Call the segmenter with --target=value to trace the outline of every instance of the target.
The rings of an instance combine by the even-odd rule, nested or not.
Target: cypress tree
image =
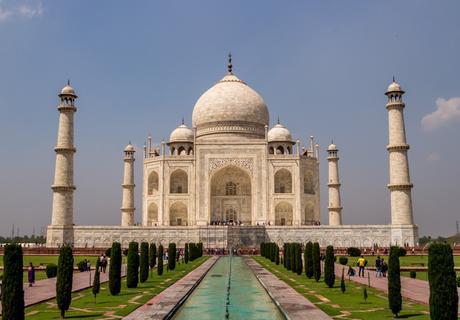
[[[72,286],[73,274],[73,270],[74,260],[71,247],[69,245],[65,245],[60,249],[60,253],[58,261],[58,270],[56,284],[56,294],[57,304],[61,314],[61,318],[65,318],[65,312],[69,309],[71,301]]]
[[[434,243],[429,246],[428,267],[428,277],[430,289],[430,297],[429,301],[430,307],[430,315],[432,320],[439,320],[443,319],[448,320],[457,319],[458,301],[458,292],[456,286],[456,273],[454,267],[454,263],[451,246],[446,243]]]
[[[324,270],[324,280],[330,289],[334,286],[335,279],[334,260],[334,252],[333,245],[332,247],[331,245],[327,247],[326,252]]]
[[[199,242],[198,245],[198,255],[199,253],[198,257],[202,257],[203,255],[203,243]]]
[[[109,290],[111,295],[119,295],[121,288],[121,276],[122,256],[121,245],[117,242],[113,242],[111,250],[110,264],[109,273]]]
[[[306,243],[304,255],[305,266],[305,270],[306,276],[310,279],[312,278],[314,274],[313,267],[313,255],[312,251],[313,249],[313,245],[311,241],[310,241]]]
[[[96,268],[93,282],[92,291],[93,294],[95,299],[95,304],[96,302],[96,298],[100,291],[100,277],[99,262],[99,258],[96,262]]]
[[[163,273],[163,246],[160,244],[158,248],[158,262],[157,271],[158,275],[162,275]]]
[[[344,278],[344,267],[342,270],[341,285],[341,289],[342,293],[345,293],[346,289]]]
[[[317,282],[320,280],[321,274],[320,253],[320,249],[318,241],[313,244],[312,254],[313,270],[313,274],[316,281]]]
[[[173,270],[175,269],[176,257],[176,247],[175,243],[170,243],[168,247],[168,266],[169,270]]]
[[[286,268],[287,270],[291,270],[291,243],[287,243],[286,246]]]
[[[126,280],[128,289],[129,288],[137,288],[139,280],[139,247],[137,242],[130,242],[129,245],[128,252],[127,271],[127,275]]]
[[[4,268],[1,300],[2,306],[2,319],[5,320],[16,319],[20,320],[25,319],[24,308],[23,276],[23,259],[22,248],[17,244],[7,244],[5,247],[3,259],[4,263]]]
[[[186,264],[188,264],[189,258],[189,247],[188,243],[185,244],[184,255],[184,260]]]
[[[283,245],[283,264],[286,269],[287,267],[286,257],[287,251],[286,253],[287,249],[287,245],[285,242]]]
[[[157,253],[156,250],[156,245],[155,243],[151,243],[149,249],[149,266],[152,271],[156,264]]]
[[[142,242],[140,248],[140,270],[139,279],[141,283],[143,283],[148,279],[149,271],[149,246],[147,242]]]
[[[389,307],[394,315],[397,317],[402,308],[401,284],[400,281],[400,267],[399,256],[400,250],[399,246],[392,246],[390,249],[389,263],[388,276],[388,291]]]
[[[297,243],[296,246],[296,258],[297,262],[296,271],[298,275],[301,275],[302,273],[302,251],[300,243]]]

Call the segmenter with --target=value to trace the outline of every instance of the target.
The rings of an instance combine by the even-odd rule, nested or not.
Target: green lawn
[[[66,314],[66,318],[83,319],[113,319],[120,318],[127,315],[139,307],[197,267],[210,257],[202,257],[187,264],[182,263],[176,266],[176,270],[167,272],[165,266],[163,276],[157,276],[156,269],[146,283],[139,284],[138,288],[132,289],[127,289],[125,278],[122,282],[122,289],[120,295],[116,296],[111,296],[108,290],[108,283],[102,284],[100,293],[97,297],[96,303],[90,288],[72,294],[72,303],[69,310]],[[45,320],[54,319],[60,319],[60,314],[57,308],[55,299],[53,299],[34,306],[26,308],[26,319],[41,319]]]
[[[318,282],[312,279],[306,278],[305,274],[299,275],[285,269],[281,264],[277,265],[262,257],[254,257],[254,259],[272,273],[292,287],[309,300],[314,303],[322,310],[329,315],[337,318],[356,319],[371,320],[394,319],[388,307],[387,295],[380,291],[371,288],[367,288],[368,298],[365,303],[363,295],[364,286],[350,281],[346,280],[346,292],[342,293],[340,289],[340,279],[336,279],[335,288],[328,288],[322,279]],[[402,318],[407,318],[420,320],[423,319],[430,320],[428,306],[414,303],[406,300],[403,303]]]
[[[400,257],[400,265],[410,267],[410,266],[421,267],[428,267],[428,256],[412,256],[408,256]],[[377,255],[372,256],[368,255],[363,257],[368,261],[368,266],[375,266],[375,262]],[[352,257],[346,256],[348,259],[348,265],[353,266],[351,267],[356,267],[358,257]],[[454,256],[454,260],[455,266],[460,266],[460,256]],[[388,261],[388,256],[380,255],[387,263]],[[339,256],[337,256],[337,263],[339,260]]]

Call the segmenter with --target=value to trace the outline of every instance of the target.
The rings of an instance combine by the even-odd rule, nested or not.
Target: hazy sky
[[[156,144],[168,136],[184,116],[189,125],[194,104],[203,92],[224,75],[228,50],[232,52],[235,73],[261,94],[269,107],[272,125],[278,117],[304,145],[309,135],[314,135],[321,146],[321,183],[322,221],[327,224],[327,166],[325,149],[332,139],[339,146],[344,224],[386,224],[390,222],[388,180],[386,89],[394,74],[406,92],[405,114],[413,192],[415,222],[420,226],[420,234],[446,235],[455,233],[455,221],[460,219],[460,147],[460,36],[460,1],[216,1],[0,1],[0,234],[9,234],[13,223],[20,227],[20,234],[38,232],[51,221],[51,185],[54,172],[54,150],[58,123],[57,94],[69,77],[77,92],[75,178],[75,224],[120,224],[120,216],[123,149],[130,139],[137,147],[136,176],[136,220],[140,221],[142,144],[150,131]]]

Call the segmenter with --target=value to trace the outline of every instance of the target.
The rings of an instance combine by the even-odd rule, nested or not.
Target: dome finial
[[[181,124],[184,125],[184,117],[182,117]]]
[[[280,119],[278,115],[277,120],[277,124],[280,124]]]
[[[69,87],[70,85],[70,79],[68,79],[67,84]]]
[[[228,73],[231,74],[232,74],[232,56],[231,52],[229,52],[228,57]]]
[[[395,76],[393,75],[392,81],[395,82],[397,82],[395,80]]]

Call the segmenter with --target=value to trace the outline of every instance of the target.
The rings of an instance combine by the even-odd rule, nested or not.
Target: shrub
[[[346,257],[339,257],[339,263],[342,265],[347,265],[348,261],[348,258]]]
[[[416,271],[412,270],[410,272],[410,278],[411,278],[415,279],[416,277]]]
[[[117,242],[113,242],[111,250],[110,266],[109,271],[109,289],[111,295],[119,295],[121,288],[121,272],[122,258],[121,245]]]
[[[123,249],[122,253],[124,256],[128,256],[128,249]]]
[[[436,320],[444,319],[447,320],[457,319],[458,305],[458,292],[456,286],[456,274],[454,268],[454,262],[451,248],[449,244],[443,243],[434,243],[429,246],[428,267],[428,275],[430,291],[430,296],[429,300],[430,308],[430,313],[431,319]]]
[[[361,256],[361,250],[358,248],[354,247],[350,247],[348,248],[347,249],[347,254],[352,257],[357,257]]]
[[[399,252],[399,256],[402,257],[406,256],[407,252],[407,250],[405,249],[406,248],[400,247]]]
[[[100,291],[100,277],[99,264],[99,260],[97,260],[96,264],[96,268],[93,282],[92,291],[93,294],[96,302],[96,299],[97,295]]]
[[[312,253],[313,245],[310,241],[306,243],[304,255],[305,267],[306,276],[310,279],[312,278],[314,274],[313,269],[313,262],[312,257],[313,259]]]
[[[71,301],[72,284],[73,276],[73,270],[74,260],[71,247],[66,245],[60,249],[60,253],[58,261],[58,268],[56,284],[56,294],[57,304],[61,314],[61,318],[65,318],[65,312],[69,309]]]
[[[313,274],[316,281],[317,283],[320,279],[321,275],[320,254],[320,249],[318,241],[313,244],[312,254],[313,270]]]
[[[203,255],[203,245],[201,242],[197,244],[198,250],[198,257],[202,257]]]
[[[135,288],[138,286],[139,278],[139,247],[137,242],[130,242],[128,252],[127,273],[126,281],[128,289],[129,288]]]
[[[111,257],[111,248],[107,248],[105,252],[105,254],[107,257]]]
[[[158,248],[158,262],[157,271],[158,275],[162,275],[163,273],[163,246],[160,244]]]
[[[13,319],[21,320],[25,318],[24,309],[23,273],[23,259],[22,248],[16,244],[9,244],[5,246],[4,255],[4,272],[3,277],[1,303],[2,301],[2,319],[8,320]]]
[[[189,243],[189,261],[194,261],[197,257],[196,250],[197,252],[196,244],[194,243]]]
[[[277,245],[275,245],[275,261],[276,265],[279,265],[280,263],[279,250],[279,246]]]
[[[286,256],[287,258],[287,243],[284,243],[283,246],[283,264],[286,269],[287,267],[287,261]]]
[[[394,315],[397,317],[402,308],[401,284],[400,281],[400,264],[399,260],[400,252],[400,248],[397,246],[392,246],[390,249],[389,263],[388,276],[388,293],[389,307]]]
[[[334,260],[334,251],[333,246],[328,246],[326,250],[325,262],[324,267],[324,280],[330,289],[334,286],[335,279]]]
[[[341,292],[344,293],[345,293],[346,289],[344,277],[344,267],[342,270],[341,282],[340,289],[341,287]]]
[[[149,249],[149,266],[151,270],[155,267],[156,263],[157,255],[156,245],[155,243],[151,243]]]
[[[86,267],[86,264],[84,260],[81,260],[83,261],[79,261],[77,264],[77,267],[80,272],[84,272]]]
[[[148,279],[149,271],[149,246],[147,242],[143,242],[141,243],[140,252],[140,270],[139,279],[141,283],[143,283]]]
[[[176,247],[175,243],[170,243],[168,247],[168,268],[169,270],[173,270],[175,269],[176,259]]]
[[[188,264],[189,258],[189,247],[188,243],[185,243],[184,256],[184,260],[186,264]]]
[[[460,276],[458,276],[456,280],[457,286],[458,287],[460,287]]]
[[[52,263],[47,265],[45,270],[47,278],[53,278],[57,276],[58,265]]]
[[[366,302],[368,297],[367,289],[365,286],[363,292],[363,297]]]

